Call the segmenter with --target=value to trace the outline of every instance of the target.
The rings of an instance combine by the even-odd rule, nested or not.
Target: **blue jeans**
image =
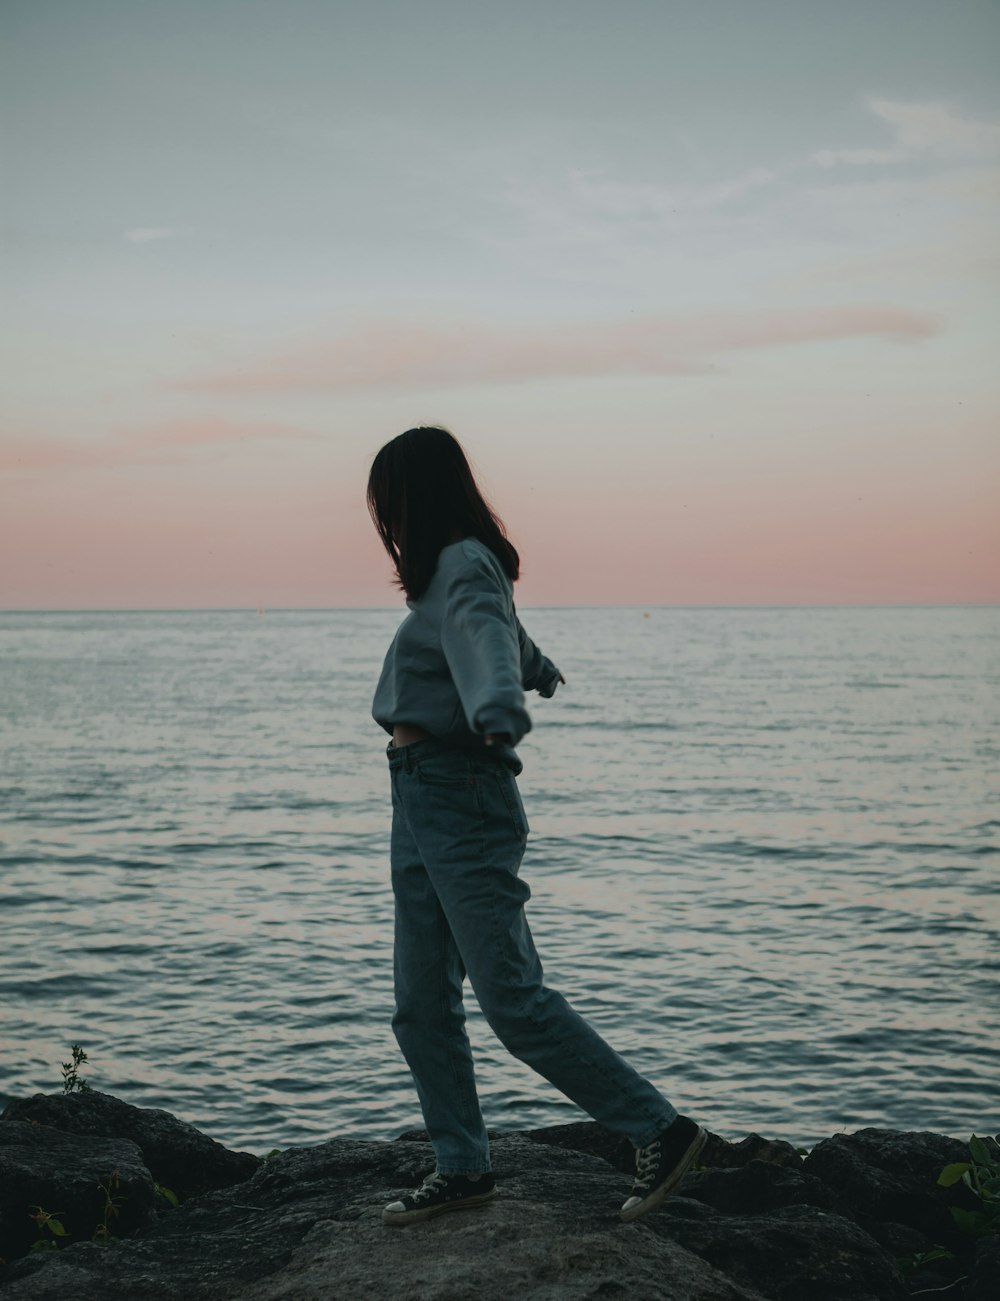
[[[512,750],[499,750],[497,758],[452,748],[435,738],[400,747],[387,746],[392,794],[391,873],[395,907],[393,1031],[414,1080],[427,1131],[442,1173],[476,1173],[491,1170],[489,1143],[477,1095],[472,1054],[465,1027],[462,984],[467,975],[487,1022],[504,1046],[604,1126],[644,1147],[674,1120],[678,1112],[573,1010],[562,995],[547,986],[524,912],[531,890],[518,874],[529,830],[515,777],[522,765]]]

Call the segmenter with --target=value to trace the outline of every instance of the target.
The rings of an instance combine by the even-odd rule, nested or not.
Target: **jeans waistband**
[[[391,740],[385,748],[390,769],[401,768],[410,772],[421,757],[446,752],[458,752],[491,763],[501,764],[508,767],[517,775],[522,771],[523,765],[511,746],[500,744],[488,747],[483,743],[465,743],[437,737],[415,741],[405,746],[396,747]]]

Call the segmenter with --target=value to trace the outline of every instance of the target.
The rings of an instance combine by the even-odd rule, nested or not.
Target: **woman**
[[[523,767],[513,748],[531,728],[523,691],[551,697],[564,676],[527,636],[516,614],[512,588],[519,575],[519,556],[478,487],[460,445],[445,429],[419,426],[382,446],[371,468],[366,501],[410,608],[389,649],[375,694],[372,716],[393,737],[387,748],[392,795],[391,869],[395,914],[393,1031],[412,1074],[437,1166],[418,1189],[385,1207],[383,1222],[401,1226],[445,1211],[484,1205],[496,1192],[464,1016],[462,987],[466,973],[488,1023],[504,1045],[609,1130],[627,1136],[637,1149],[635,1184],[620,1217],[629,1222],[659,1204],[680,1182],[706,1140],[705,1130],[683,1115],[618,1055],[557,993],[543,983],[543,972],[523,911],[531,890],[518,874],[529,830],[516,781]]]

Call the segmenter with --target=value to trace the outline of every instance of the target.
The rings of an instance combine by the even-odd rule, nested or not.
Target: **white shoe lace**
[[[425,1196],[429,1196],[438,1189],[445,1186],[446,1181],[444,1176],[436,1171],[426,1177],[421,1186],[413,1195],[415,1201]]]
[[[636,1150],[636,1169],[635,1186],[645,1185],[652,1179],[660,1157],[660,1145],[659,1140],[655,1140],[650,1145]]]

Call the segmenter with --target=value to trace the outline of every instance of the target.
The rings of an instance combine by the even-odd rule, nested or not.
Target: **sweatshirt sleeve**
[[[537,689],[539,694],[546,698],[553,696],[561,676],[560,671],[548,657],[544,656],[525,631],[518,618],[515,611],[514,616],[518,635],[523,687],[527,690]]]
[[[511,601],[499,577],[484,557],[466,557],[466,562],[451,575],[446,586],[441,628],[441,645],[470,729],[476,734],[507,734],[515,747],[531,728],[522,688],[521,650]]]

